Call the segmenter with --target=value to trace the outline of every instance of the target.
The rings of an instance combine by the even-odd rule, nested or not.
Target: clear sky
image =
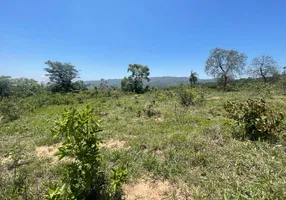
[[[273,56],[281,66],[286,66],[286,0],[280,0],[45,0],[0,0],[0,75],[9,75],[13,77],[26,77],[41,80],[45,73],[43,69],[47,60],[66,62],[72,62],[80,72],[81,80],[94,80],[102,78],[121,78],[127,75],[127,68],[129,63],[139,63],[150,67],[151,76],[188,76],[191,70],[198,72],[201,78],[208,78],[204,72],[205,62],[211,49],[217,47],[229,49],[233,48],[248,55],[248,64],[253,57],[265,54]]]

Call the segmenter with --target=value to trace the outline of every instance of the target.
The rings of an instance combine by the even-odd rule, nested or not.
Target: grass
[[[240,92],[219,92],[211,90],[206,91],[206,105],[185,107],[181,106],[175,91],[157,90],[159,91],[138,95],[125,95],[118,98],[111,98],[88,99],[82,104],[74,104],[78,109],[90,104],[101,117],[103,129],[99,136],[105,141],[112,139],[126,142],[130,148],[112,149],[102,149],[105,166],[109,167],[118,164],[128,164],[128,179],[127,184],[134,182],[142,177],[149,177],[156,179],[167,180],[181,188],[188,188],[189,195],[194,199],[286,199],[286,193],[286,136],[286,131],[282,132],[279,141],[275,143],[270,143],[266,141],[242,141],[232,137],[232,131],[229,120],[223,106],[227,100],[244,101],[250,97],[254,98],[267,97],[266,101],[274,110],[286,112],[286,96],[275,94],[268,97],[264,94],[244,91]],[[4,124],[0,124],[0,158],[4,159],[7,154],[15,147],[21,147],[22,156],[17,167],[11,168],[9,162],[0,162],[0,199],[42,199],[47,190],[49,183],[58,181],[57,169],[64,164],[52,165],[50,159],[42,159],[35,156],[34,151],[36,146],[51,145],[59,142],[49,131],[57,117],[69,106],[57,105],[38,108],[31,112],[26,112],[17,120]],[[152,101],[156,101],[153,107],[157,114],[148,118],[143,109]],[[14,174],[15,169],[25,175],[24,178]],[[25,189],[18,191],[13,191],[14,186]],[[16,179],[23,182],[18,184]]]

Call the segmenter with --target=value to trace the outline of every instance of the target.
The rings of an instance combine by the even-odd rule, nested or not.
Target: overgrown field
[[[73,107],[79,110],[84,108],[88,105],[93,108],[96,116],[100,117],[102,129],[98,134],[102,141],[100,148],[103,158],[103,170],[108,171],[115,166],[125,166],[127,170],[127,179],[123,185],[123,191],[122,198],[133,199],[286,199],[286,124],[285,119],[281,119],[278,130],[269,128],[270,138],[251,139],[243,134],[244,129],[238,127],[225,108],[228,101],[245,103],[249,99],[259,100],[264,99],[265,103],[273,112],[275,116],[286,114],[286,96],[277,90],[267,89],[263,86],[259,89],[247,90],[232,92],[221,92],[208,88],[199,88],[192,89],[193,96],[187,93],[185,97],[180,88],[162,89],[155,89],[143,94],[126,94],[116,90],[94,95],[89,90],[83,94],[63,94],[53,98],[42,95],[38,97],[29,97],[22,100],[15,100],[16,108],[13,112],[21,112],[20,116],[16,116],[14,120],[0,124],[0,199],[44,199],[50,185],[57,183],[61,176],[60,170],[64,167],[69,160],[58,161],[55,154],[62,141],[60,138],[55,138],[51,130],[55,126],[55,122],[67,108]],[[7,99],[6,103],[13,107],[14,103]]]

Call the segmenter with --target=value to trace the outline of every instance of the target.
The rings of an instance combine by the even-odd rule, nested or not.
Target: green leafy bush
[[[178,95],[180,100],[180,104],[184,106],[198,105],[201,106],[205,105],[206,101],[205,94],[206,93],[204,89],[202,88],[193,88],[188,85],[181,85],[178,90]]]
[[[168,95],[167,97],[163,92],[156,92],[155,95],[155,99],[160,102],[162,102],[168,99]]]
[[[280,87],[280,89],[283,95],[286,95],[286,75],[283,75],[280,80],[278,84]]]
[[[253,84],[249,84],[248,89],[248,90],[252,90],[254,94],[252,95],[259,96],[264,99],[271,98],[269,99],[273,98],[275,89],[275,85],[274,84],[266,83],[257,83]]]
[[[284,118],[284,115],[281,113],[276,113],[267,106],[265,100],[254,100],[248,99],[245,103],[233,102],[228,101],[225,105],[225,109],[228,113],[230,118],[235,120],[238,126],[244,129],[243,137],[247,137],[252,140],[265,139],[271,138],[276,135],[274,134],[279,131],[279,126]]]
[[[7,76],[0,76],[0,98],[9,97],[7,96],[11,95],[11,89],[12,85],[11,81],[11,77]]]
[[[20,116],[20,110],[18,106],[10,99],[5,99],[1,101],[0,102],[0,123],[3,122],[9,122],[18,119]]]
[[[144,109],[143,109],[146,116],[148,117],[152,117],[158,115],[162,114],[161,113],[160,111],[155,110],[155,100],[151,101],[150,103],[146,105]]]
[[[179,88],[178,92],[180,100],[180,104],[184,106],[187,106],[194,105],[194,101],[196,97],[196,96],[193,90],[189,86],[183,85]]]
[[[58,153],[59,159],[66,157],[71,158],[72,162],[66,165],[63,171],[63,175],[59,183],[49,189],[49,194],[46,199],[115,199],[120,197],[121,188],[121,184],[126,175],[126,170],[121,168],[113,169],[112,170],[110,178],[107,177],[101,168],[102,157],[100,153],[99,145],[101,141],[98,137],[98,134],[102,129],[99,124],[100,121],[94,116],[94,110],[88,107],[80,112],[73,108],[67,110],[63,113],[62,118],[57,121],[56,126],[52,131],[57,137],[63,137],[63,145],[59,149]]]
[[[197,89],[197,96],[196,103],[201,106],[207,105],[206,104],[206,96],[205,98],[206,94],[206,90],[204,90],[204,89],[200,87],[201,88]]]

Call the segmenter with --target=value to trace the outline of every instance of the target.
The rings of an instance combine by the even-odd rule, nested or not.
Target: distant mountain
[[[182,83],[188,83],[188,77],[151,77],[149,82],[145,82],[145,84],[150,86],[151,87],[155,87],[162,88],[170,86],[174,86],[178,85]],[[120,87],[121,85],[121,79],[106,79],[106,80],[109,86],[113,86]],[[92,88],[95,86],[99,86],[100,84],[100,80],[95,80],[91,81],[85,81],[85,83],[89,85],[90,88]],[[198,82],[201,83],[206,83],[215,82],[215,80],[213,79],[199,79]]]

